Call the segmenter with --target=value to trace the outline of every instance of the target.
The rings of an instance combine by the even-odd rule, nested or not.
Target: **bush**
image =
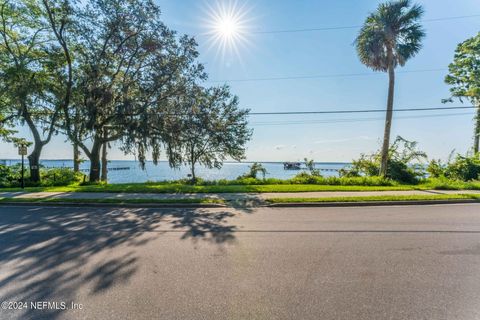
[[[290,179],[291,183],[296,184],[321,184],[325,180],[319,175],[315,175],[308,172],[299,172],[295,177]]]
[[[301,172],[291,179],[282,179],[274,178],[260,179],[240,177],[234,180],[228,180],[224,179],[216,180],[201,180],[197,181],[196,185],[210,186],[215,185],[219,186],[238,185],[272,185],[305,184],[332,185],[340,185],[351,186],[355,185],[372,186],[389,186],[398,185],[395,181],[377,176],[369,177],[365,176],[359,177],[325,177],[312,175],[307,172]],[[187,179],[181,179],[183,180],[155,182],[155,184],[159,183],[166,184],[191,184],[191,180]]]
[[[445,177],[445,166],[443,165],[442,164],[440,160],[436,160],[434,159],[430,161],[428,166],[426,170],[431,178],[438,178]]]
[[[64,186],[83,181],[84,175],[81,173],[76,173],[72,170],[67,168],[54,168],[50,169],[40,168],[41,180],[41,184],[30,182],[28,166],[25,169],[25,186],[29,187],[36,186]],[[0,165],[0,187],[20,187],[21,183],[21,167],[20,163],[12,166]]]
[[[64,186],[76,183],[82,182],[84,176],[82,173],[76,172],[70,169],[66,168],[54,168],[46,170],[41,170],[41,186]]]
[[[315,163],[313,159],[304,158],[305,165],[309,172],[311,176],[320,177],[321,175],[320,171],[319,169],[315,169]]]
[[[323,177],[313,176],[306,173],[301,173],[289,180],[290,183],[299,184],[309,184],[330,185],[334,185],[351,186],[355,185],[370,186],[391,186],[396,184],[395,182],[389,179],[384,178],[376,176],[346,177]]]
[[[19,183],[21,176],[21,169],[20,165],[10,166],[0,165],[0,187],[14,187],[21,184]]]
[[[440,178],[444,177],[450,179],[464,181],[468,181],[480,179],[480,153],[475,155],[469,156],[463,156],[458,153],[453,161],[449,160],[447,164],[443,165],[440,160],[432,160],[429,164],[427,170],[431,177],[436,178]]]
[[[422,160],[426,158],[426,153],[417,150],[417,143],[413,141],[409,141],[399,136],[398,136],[390,147],[386,178],[403,183],[414,184],[418,183],[420,178],[425,175],[421,166],[412,166],[411,162],[415,160],[420,162]],[[342,169],[339,172],[342,177],[359,177],[366,176],[373,177],[378,175],[380,169],[381,153],[379,151],[370,155],[362,154],[358,160],[354,160],[350,169]]]
[[[268,173],[266,169],[261,163],[255,162],[250,166],[249,167],[249,171],[241,176],[238,177],[237,180],[241,180],[247,178],[251,178],[256,180],[259,173],[261,174],[264,180],[265,180],[265,177]]]

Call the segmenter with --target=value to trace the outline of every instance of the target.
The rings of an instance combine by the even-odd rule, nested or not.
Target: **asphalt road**
[[[456,205],[338,208],[184,209],[152,209],[0,207],[0,301],[11,301],[6,307],[23,310],[0,310],[0,319],[329,319],[480,319],[480,204]]]

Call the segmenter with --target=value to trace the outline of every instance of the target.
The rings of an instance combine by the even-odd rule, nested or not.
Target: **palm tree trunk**
[[[384,177],[387,175],[388,159],[389,154],[390,138],[391,127],[392,121],[394,96],[395,76],[392,53],[390,49],[387,55],[388,55],[389,65],[388,67],[389,83],[386,115],[384,132],[383,143],[381,154],[381,159],[380,170],[379,174]]]
[[[475,154],[479,152],[480,136],[480,104],[478,104],[477,107],[477,113],[475,119],[474,139],[474,152]]]

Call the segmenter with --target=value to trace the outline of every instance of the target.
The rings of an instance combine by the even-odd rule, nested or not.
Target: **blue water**
[[[178,169],[173,169],[169,167],[167,162],[161,162],[156,166],[151,162],[147,162],[144,170],[141,169],[138,162],[129,160],[114,160],[109,162],[108,181],[111,183],[129,183],[136,182],[157,181],[174,180],[186,178],[190,172],[188,167],[182,167]],[[210,169],[199,166],[196,167],[196,175],[206,180],[229,179],[234,179],[248,171],[248,167],[253,163],[247,162],[228,162],[220,169]],[[299,173],[299,170],[284,170],[283,163],[277,162],[263,162],[262,165],[268,170],[267,178],[274,178],[287,179],[292,177]],[[316,169],[320,169],[323,176],[338,176],[338,170],[348,165],[347,163],[332,163],[320,162],[315,165]],[[46,167],[66,167],[73,168],[73,160],[44,160],[40,163]],[[89,162],[87,161],[81,164],[80,168],[83,172],[88,173],[89,166]],[[5,160],[7,165],[12,165],[20,161],[15,160]]]

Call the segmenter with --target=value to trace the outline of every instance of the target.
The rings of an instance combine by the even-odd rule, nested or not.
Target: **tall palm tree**
[[[355,41],[356,48],[360,61],[368,67],[376,71],[388,72],[389,78],[389,83],[386,116],[383,143],[381,154],[380,175],[384,177],[387,173],[388,155],[393,108],[395,77],[395,69],[398,65],[404,66],[407,60],[413,57],[421,48],[421,42],[425,35],[423,28],[418,22],[424,12],[423,8],[417,4],[412,5],[410,0],[397,0],[380,4],[375,12],[372,13],[368,16]]]

